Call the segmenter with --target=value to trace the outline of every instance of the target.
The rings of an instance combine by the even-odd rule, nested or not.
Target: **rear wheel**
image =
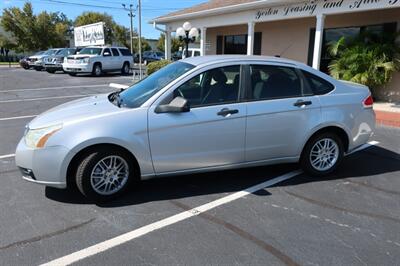
[[[76,184],[80,192],[87,197],[96,201],[106,201],[116,197],[124,193],[131,183],[137,178],[135,172],[135,166],[130,155],[121,150],[112,150],[103,148],[99,148],[99,150],[89,152],[83,156],[76,170]]]
[[[97,63],[98,64],[96,64],[93,66],[92,75],[98,77],[102,75],[102,69],[101,65]]]
[[[55,70],[47,69],[46,70],[47,72],[53,74],[56,72]]]
[[[76,76],[78,74],[74,73],[67,73],[71,76]]]
[[[335,171],[341,162],[343,158],[344,152],[343,144],[340,138],[335,134],[327,132],[318,135],[309,140],[304,149],[300,160],[302,168],[308,173],[314,176],[325,176]]]

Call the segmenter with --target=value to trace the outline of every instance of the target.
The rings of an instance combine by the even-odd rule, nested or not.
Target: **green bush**
[[[157,71],[163,67],[171,63],[171,61],[169,60],[159,60],[161,61],[157,61],[149,63],[147,67],[147,75],[149,75]]]

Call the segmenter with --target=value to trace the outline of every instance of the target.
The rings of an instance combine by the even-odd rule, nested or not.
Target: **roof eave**
[[[283,0],[260,0],[253,2],[240,4],[216,8],[205,10],[183,14],[173,16],[169,16],[156,18],[148,22],[151,24],[155,23],[162,24],[166,24],[170,22],[192,18],[194,18],[206,15],[208,16],[213,15],[217,15],[222,13],[244,11],[257,8],[263,7],[267,7],[272,6],[276,4],[284,4],[290,2],[300,2],[304,0],[297,1],[289,0],[281,1]]]

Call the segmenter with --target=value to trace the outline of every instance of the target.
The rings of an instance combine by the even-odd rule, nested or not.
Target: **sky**
[[[55,12],[59,11],[65,13],[69,19],[73,19],[85,11],[105,12],[112,16],[116,22],[129,28],[130,26],[130,20],[127,11],[121,10],[123,2],[128,6],[132,4],[136,7],[138,3],[138,0],[29,0],[32,4],[35,13],[39,13],[42,11]],[[147,38],[158,38],[160,34],[159,30],[154,29],[152,25],[148,23],[151,19],[177,10],[195,5],[206,1],[208,0],[142,0],[142,35]],[[0,16],[4,8],[13,7],[22,7],[26,1],[24,0],[0,0]],[[80,4],[103,6],[105,7],[88,7],[76,5],[77,3]],[[137,28],[138,24],[138,16],[136,16],[134,22],[134,27]],[[67,3],[57,3],[52,1],[69,2]]]

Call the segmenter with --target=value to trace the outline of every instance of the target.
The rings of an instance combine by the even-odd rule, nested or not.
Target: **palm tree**
[[[331,43],[329,47],[329,52],[334,59],[329,66],[330,73],[334,78],[339,79],[346,80],[366,85],[373,91],[384,85],[390,81],[394,72],[400,70],[400,45],[395,41],[400,34],[378,34],[366,31],[353,38],[348,38],[342,37],[336,42]]]

